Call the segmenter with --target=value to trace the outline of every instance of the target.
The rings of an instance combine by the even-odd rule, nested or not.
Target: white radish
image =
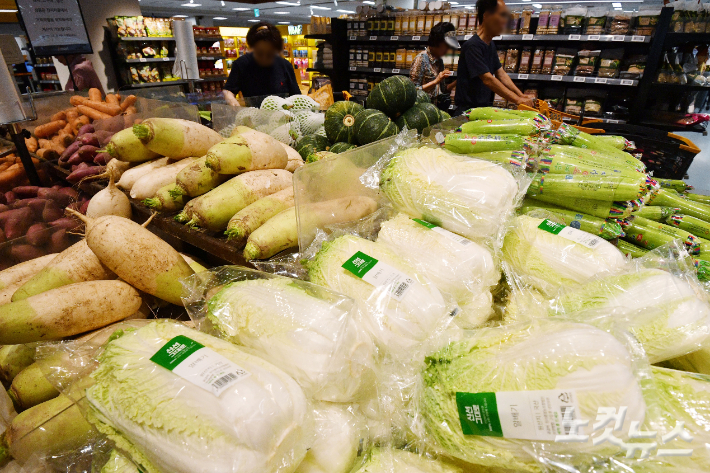
[[[188,158],[176,162],[153,170],[138,179],[132,187],[130,194],[132,198],[140,200],[151,198],[155,196],[158,190],[167,185],[174,184],[180,171],[194,162],[197,158]]]
[[[143,163],[132,168],[124,172],[119,180],[116,184],[119,188],[130,191],[136,181],[145,175],[158,168],[166,166],[170,163],[170,158],[165,157]]]
[[[130,202],[127,196],[119,189],[115,186],[113,174],[110,173],[108,186],[94,195],[91,199],[87,208],[86,215],[91,218],[96,218],[107,215],[115,215],[131,219],[132,214],[132,210]]]
[[[286,151],[288,156],[288,162],[285,169],[293,173],[297,169],[305,164],[304,160],[297,151],[290,146],[284,143],[279,142],[283,147]]]
[[[121,161],[113,157],[106,165],[105,172],[97,177],[113,177],[114,181],[119,181],[123,174],[125,172],[130,169],[133,163],[129,162]]]
[[[193,156],[204,156],[211,147],[223,140],[222,136],[213,130],[198,123],[186,120],[167,118],[150,118],[133,127],[134,135],[142,142],[145,147],[158,154],[176,159],[181,159]]]
[[[0,289],[4,289],[10,287],[18,287],[28,280],[48,264],[53,259],[57,256],[57,253],[52,254],[33,259],[13,266],[0,272]]]

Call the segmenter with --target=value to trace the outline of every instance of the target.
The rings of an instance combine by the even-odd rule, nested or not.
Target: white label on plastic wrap
[[[573,41],[577,41],[581,39],[581,35],[577,34],[570,34],[568,38],[568,40]]]
[[[573,78],[573,82],[585,82],[585,77],[581,76],[576,76]]]
[[[599,41],[600,39],[600,35],[589,35],[587,39],[590,41]]]
[[[442,132],[438,132],[435,134],[435,138],[436,140],[439,144],[443,144],[445,142],[445,138]]]
[[[634,82],[633,80],[627,79],[621,79],[620,82],[621,85],[628,86],[633,86]]]
[[[571,431],[571,420],[579,420],[578,398],[575,390],[542,390],[538,391],[520,391],[489,393],[478,393],[456,392],[456,399],[462,430],[465,435],[476,435],[542,441],[555,441],[557,436],[569,435]]]
[[[230,386],[252,375],[225,357],[197,342],[183,335],[179,335],[168,342],[149,359],[154,362],[193,384],[218,396]]]
[[[518,74],[518,79],[523,80],[527,80],[529,78],[529,74]]]
[[[534,35],[532,34],[523,34],[522,36],[522,40],[527,41],[533,40]]]
[[[397,269],[370,256],[358,251],[342,265],[343,268],[375,287],[380,287],[385,286],[389,287],[390,296],[399,301],[403,299],[412,286],[414,282],[412,278]]]
[[[564,76],[558,75],[552,75],[550,79],[552,81],[562,81],[562,77]]]
[[[472,241],[458,235],[429,222],[420,219],[414,218],[412,220],[419,224],[436,232],[450,240],[461,245],[462,246],[466,246],[473,243]]]
[[[607,82],[607,78],[595,78],[595,83],[602,84],[606,84]]]
[[[586,232],[545,219],[538,227],[540,229],[556,235],[582,245],[588,248],[593,249],[599,247],[603,239]]]
[[[412,36],[412,41],[417,41],[421,40],[421,36]]]

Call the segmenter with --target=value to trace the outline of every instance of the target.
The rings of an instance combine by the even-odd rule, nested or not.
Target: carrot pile
[[[8,191],[17,186],[29,184],[29,182],[23,166],[19,157],[14,154],[10,154],[4,157],[0,157],[0,194]],[[37,159],[33,158],[35,165],[40,163]]]
[[[58,112],[51,117],[49,122],[35,128],[32,138],[26,138],[26,144],[29,151],[36,154],[43,159],[54,160],[64,153],[65,149],[72,144],[79,135],[82,128],[96,120],[106,119],[120,115],[131,115],[136,113],[135,104],[138,98],[133,95],[123,98],[118,94],[109,94],[103,99],[100,90],[93,88],[89,90],[89,97],[73,96],[70,100],[72,107]]]

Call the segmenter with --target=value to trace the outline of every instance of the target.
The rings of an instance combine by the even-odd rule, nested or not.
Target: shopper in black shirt
[[[283,40],[277,28],[266,22],[259,22],[250,28],[246,36],[247,44],[251,51],[243,55],[233,62],[230,74],[223,92],[225,98],[228,104],[238,106],[237,96],[240,92],[244,98],[273,95],[286,96],[301,94],[292,65],[285,59],[280,56],[283,49]],[[261,103],[249,103],[248,105],[258,107]]]
[[[467,109],[492,105],[494,93],[515,104],[521,104],[532,105],[532,98],[523,95],[501,66],[494,43],[492,38],[503,33],[507,25],[508,19],[508,10],[503,0],[478,0],[476,6],[477,10],[478,24],[477,34],[464,43],[461,50],[458,67],[458,76],[455,100],[457,106],[456,114],[460,114]]]

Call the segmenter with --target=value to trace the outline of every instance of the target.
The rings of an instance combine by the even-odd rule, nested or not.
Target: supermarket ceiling
[[[281,1],[245,0],[238,2],[231,0],[139,0],[144,15],[167,16],[183,15],[190,17],[201,17],[205,20],[212,21],[215,26],[250,26],[256,19],[255,9],[259,9],[259,19],[282,24],[297,24],[310,22],[310,16],[319,16],[336,17],[350,13],[355,13],[359,5],[375,5],[375,0],[285,0]],[[641,6],[662,5],[664,0],[630,0],[617,2],[616,0],[585,0],[537,1],[509,0],[508,5],[512,8],[520,8],[524,6],[532,6],[537,10],[543,5],[562,5],[571,6],[579,4],[591,7],[608,6],[610,10],[617,9],[627,11],[638,10]],[[471,8],[476,4],[474,0],[449,2],[456,8]]]

